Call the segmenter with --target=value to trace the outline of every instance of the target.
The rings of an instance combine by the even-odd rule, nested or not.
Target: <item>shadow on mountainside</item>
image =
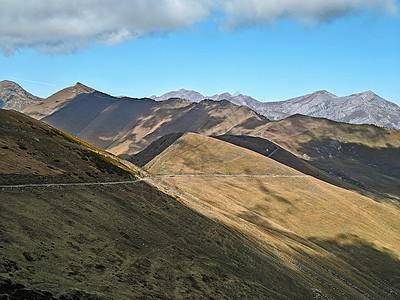
[[[356,191],[362,194],[369,192],[367,195],[377,200],[388,198],[400,199],[400,191],[398,187],[398,179],[400,176],[400,161],[396,158],[400,156],[400,149],[390,145],[386,148],[372,148],[361,144],[351,143],[341,143],[336,140],[330,139],[313,139],[308,143],[299,144],[298,152],[307,154],[311,159],[307,161],[280,147],[277,151],[273,152],[278,146],[273,142],[263,138],[248,136],[227,135],[213,136],[213,137],[256,152],[268,157],[297,170],[303,173],[337,186]]]
[[[396,159],[400,156],[400,148],[389,145],[385,148],[374,148],[355,143],[342,143],[336,140],[330,139],[311,140],[308,144],[300,144],[299,152],[307,153],[311,157],[310,164],[320,170],[358,188],[375,194],[375,199],[395,197],[395,199],[400,200],[400,192],[398,180],[400,177],[400,160]]]
[[[379,298],[384,299],[400,299],[400,260],[391,255],[390,252],[384,252],[379,250],[372,244],[361,240],[355,236],[350,236],[342,235],[333,240],[326,240],[318,238],[312,238],[308,240],[336,256],[333,260],[340,260],[346,263],[347,273],[352,273],[368,282],[374,282],[374,286],[381,291]],[[346,277],[338,278],[345,281]],[[352,278],[347,278],[349,280]]]

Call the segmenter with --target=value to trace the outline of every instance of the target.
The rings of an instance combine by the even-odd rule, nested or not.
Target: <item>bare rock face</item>
[[[11,110],[21,111],[27,107],[36,104],[40,103],[42,99],[31,94],[26,91],[20,86],[16,83],[11,81],[3,80],[5,81],[0,81],[0,108]]]
[[[178,97],[187,99],[194,102],[198,102],[204,99],[211,99],[216,101],[227,100],[235,104],[247,106],[272,120],[280,120],[292,115],[301,114],[309,116],[326,118],[335,121],[356,124],[369,124],[396,129],[400,129],[400,107],[393,103],[382,98],[371,91],[367,91],[362,93],[341,97],[336,96],[324,90],[283,101],[273,102],[261,102],[249,96],[240,94],[234,96],[228,93],[218,94],[211,96],[204,96],[197,92],[180,89],[182,90],[169,92],[159,97],[152,96],[156,100],[164,100],[173,97]]]
[[[344,97],[338,97],[326,91],[317,91],[317,92],[307,95],[279,102],[263,103],[262,107],[255,110],[264,115],[268,115],[270,119],[278,120],[296,114],[301,114],[316,117],[321,117],[340,122],[355,124],[371,124],[383,127],[387,127],[395,129],[400,129],[400,107],[397,105],[382,98],[371,91],[369,91]]]

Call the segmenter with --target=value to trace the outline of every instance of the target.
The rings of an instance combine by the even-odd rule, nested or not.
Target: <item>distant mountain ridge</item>
[[[396,129],[400,129],[400,107],[393,103],[382,98],[371,91],[368,91],[343,97],[339,97],[324,90],[315,92],[310,94],[282,101],[272,102],[261,102],[249,96],[240,94],[234,96],[229,93],[218,94],[211,96],[204,96],[196,91],[180,89],[181,90],[169,92],[159,97],[153,96],[151,98],[158,101],[176,97],[187,99],[194,102],[198,102],[204,99],[209,99],[218,101],[224,99],[238,105],[244,105],[249,107],[258,113],[267,117],[272,120],[279,120],[295,114],[301,114],[316,117],[323,117],[335,121],[356,124],[369,124]]]
[[[237,105],[246,106],[271,120],[280,120],[295,114],[302,114],[308,116],[326,118],[334,121],[355,124],[368,124],[400,130],[400,107],[394,103],[386,100],[371,91],[340,97],[323,90],[306,95],[282,101],[272,102],[261,102],[249,96],[241,94],[235,95],[228,93],[218,94],[211,96],[205,96],[196,91],[181,89],[177,91],[172,91],[160,96],[153,95],[149,98],[158,101],[167,100],[173,98],[185,99],[189,101],[198,103],[204,100],[212,100],[217,101],[226,100]],[[45,99],[40,98],[30,94],[17,84],[10,81],[0,81],[0,107],[20,111],[37,119],[42,119],[58,111],[81,94],[90,94],[95,92],[107,98],[111,96],[95,90],[78,82],[73,86],[64,89]],[[134,99],[128,97],[111,97],[115,100]]]
[[[362,93],[350,95],[345,97],[338,97],[326,91],[318,91],[311,94],[279,102],[275,102],[263,103],[262,107],[255,110],[264,115],[269,115],[271,119],[283,119],[289,116],[297,113],[314,117],[321,117],[336,121],[354,124],[371,124],[383,127],[387,127],[396,129],[400,129],[400,107],[397,105],[382,98],[371,91],[367,91]]]

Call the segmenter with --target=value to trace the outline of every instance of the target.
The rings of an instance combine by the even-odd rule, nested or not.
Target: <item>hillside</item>
[[[187,205],[251,237],[267,248],[272,247],[276,255],[300,272],[302,278],[312,278],[335,290],[334,294],[325,290],[321,294],[327,297],[332,296],[338,298],[382,298],[400,293],[398,286],[393,286],[394,278],[400,278],[399,268],[400,242],[399,210],[389,205],[381,204],[359,194],[339,188],[305,175],[254,152],[212,138],[190,133],[182,136],[144,167],[161,178],[164,185],[174,186],[176,193],[183,195]],[[381,263],[390,257],[391,263]],[[390,288],[394,293],[390,295]]]
[[[268,248],[262,247],[240,232],[199,214],[137,177],[109,157],[98,156],[98,149],[33,119],[16,112],[0,110],[1,155],[0,218],[0,295],[4,299],[145,299],[150,298],[173,299],[180,298],[201,299],[205,297],[217,299],[253,299],[257,298],[274,299],[310,298],[319,293],[310,288],[311,283],[317,290],[320,284],[306,278],[298,278],[298,271],[285,264]]]
[[[268,120],[246,107],[235,105],[227,101],[215,101],[205,100],[195,104],[183,99],[172,99],[160,102],[148,99],[117,98],[98,92],[89,94],[82,94],[73,99],[66,105],[52,114],[44,118],[43,121],[115,154],[128,156],[136,153],[144,148],[152,142],[165,135],[171,133],[192,131],[207,134],[223,134],[235,127],[239,130],[257,124],[265,124]]]
[[[29,93],[16,83],[11,81],[4,80],[0,82],[0,108],[11,110],[21,111],[27,107],[35,104],[40,103],[42,99],[33,95]]]
[[[297,170],[304,174],[309,175],[324,181],[340,187],[357,190],[355,186],[351,185],[336,177],[312,165],[306,160],[294,154],[270,140],[258,137],[242,135],[222,135],[220,136],[212,136],[215,138],[251,150],[274,160],[287,166]]]
[[[0,110],[1,157],[0,222],[2,244],[0,250],[0,293],[11,297],[49,299],[94,299],[169,298],[262,299],[359,298],[395,298],[400,291],[393,282],[400,278],[400,241],[399,210],[349,191],[322,182],[250,150],[198,134],[171,135],[154,144],[156,151],[148,156],[156,156],[145,167],[155,175],[142,179],[135,177],[138,173],[126,167],[116,158],[99,149],[45,124],[16,112]],[[11,185],[26,184],[19,187]]]
[[[128,169],[121,169],[121,165],[116,158],[102,150],[98,149],[59,130],[51,127],[41,122],[14,111],[0,110],[0,184],[64,183],[75,182],[114,181],[123,178],[127,180],[134,178],[134,174]]]
[[[245,134],[253,135],[272,140],[298,157],[303,159],[316,168],[347,183],[354,185],[360,190],[372,192],[379,198],[385,198],[400,199],[399,180],[400,161],[396,158],[400,157],[400,131],[368,125],[354,125],[330,121],[326,119],[308,117],[299,115],[295,115],[284,120],[269,123],[250,130]]]

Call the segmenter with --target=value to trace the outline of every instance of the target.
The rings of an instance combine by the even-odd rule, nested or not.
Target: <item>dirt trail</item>
[[[86,186],[105,185],[109,185],[126,184],[130,184],[142,181],[142,179],[136,179],[138,180],[128,181],[107,182],[91,182],[71,183],[53,183],[35,184],[31,184],[11,185],[0,185],[0,189],[13,188],[17,188],[38,187],[52,187],[73,186]]]
[[[155,177],[159,178],[163,178],[184,177],[238,177],[259,178],[276,178],[274,177],[281,178],[299,178],[312,177],[309,175],[289,175],[269,174],[259,174],[261,175],[255,174],[178,174],[176,175],[158,175]]]

